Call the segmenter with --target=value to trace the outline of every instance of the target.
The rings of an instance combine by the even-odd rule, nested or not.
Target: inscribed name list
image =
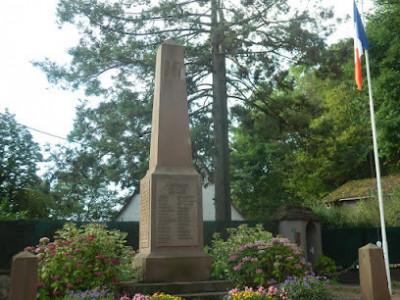
[[[182,176],[175,176],[171,177],[164,177],[158,178],[156,185],[156,246],[198,246],[198,219],[199,199],[198,182],[197,178]]]

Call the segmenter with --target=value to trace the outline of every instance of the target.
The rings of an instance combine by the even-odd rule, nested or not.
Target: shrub
[[[228,300],[249,300],[247,299],[255,300],[272,299],[276,300],[279,299],[302,300],[322,300],[333,299],[329,287],[329,281],[325,278],[317,277],[313,275],[309,275],[301,278],[299,277],[288,277],[282,284],[275,286],[271,286],[266,289],[260,287],[256,290],[247,287],[243,290],[236,289],[229,291]]]
[[[269,241],[272,237],[272,234],[264,230],[261,224],[260,224],[255,227],[250,227],[246,224],[242,224],[235,228],[228,228],[227,230],[229,235],[226,241],[222,239],[219,233],[215,233],[210,248],[206,247],[206,251],[212,258],[212,278],[218,280],[231,279],[229,264],[229,258],[232,252],[244,244],[251,243],[261,240]]]
[[[279,286],[279,290],[283,290],[287,292],[289,299],[296,299],[319,300],[332,299],[330,290],[329,289],[329,280],[325,277],[321,278],[314,275],[309,275],[301,278],[299,277],[289,277]]]
[[[69,294],[71,290],[78,292],[86,290],[94,289],[100,286],[107,288],[111,288],[121,280],[125,280],[132,276],[130,264],[133,256],[131,247],[125,246],[125,239],[127,234],[116,230],[109,231],[105,229],[105,225],[101,224],[88,224],[77,228],[75,224],[71,223],[66,223],[62,229],[57,231],[54,242],[52,242],[46,237],[40,239],[40,244],[36,248],[30,247],[24,249],[37,254],[39,259],[38,278],[38,299],[57,298],[61,298]]]
[[[238,248],[232,253],[229,259],[229,265],[232,279],[241,287],[247,286],[252,287],[263,285],[283,282],[289,276],[297,276],[301,277],[311,273],[311,264],[305,261],[302,250],[294,244],[290,243],[288,239],[282,238],[274,238],[268,241],[260,241],[245,244]]]
[[[332,280],[337,280],[337,267],[334,261],[329,257],[321,253],[316,262],[314,266],[314,271],[317,275],[322,276],[328,277]]]

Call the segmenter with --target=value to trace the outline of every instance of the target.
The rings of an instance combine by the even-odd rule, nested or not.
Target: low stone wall
[[[10,275],[8,274],[1,274],[0,272],[0,300],[7,300],[8,298],[8,294],[11,282]]]

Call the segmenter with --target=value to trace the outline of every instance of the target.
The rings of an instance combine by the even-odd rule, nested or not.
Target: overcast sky
[[[1,30],[0,65],[0,112],[4,112],[5,108],[15,115],[18,122],[27,126],[56,136],[65,137],[72,129],[75,110],[80,94],[60,90],[51,86],[47,81],[45,76],[39,69],[32,66],[30,62],[34,60],[41,60],[47,57],[60,63],[68,62],[69,58],[65,50],[76,44],[78,38],[73,27],[67,27],[60,30],[55,21],[56,0],[0,0],[0,26]],[[323,0],[325,6],[334,6],[338,17],[344,17],[352,12],[352,0]],[[64,140],[31,130],[34,139],[42,145],[46,143],[62,143]],[[339,31],[334,38],[352,37],[352,23],[340,25]],[[364,9],[368,10],[371,6],[371,0],[364,0]],[[303,5],[314,0],[300,0]]]

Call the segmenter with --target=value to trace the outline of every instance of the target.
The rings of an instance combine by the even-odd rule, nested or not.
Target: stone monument
[[[202,281],[210,279],[211,273],[211,259],[203,250],[202,187],[201,178],[193,166],[188,110],[183,47],[168,39],[161,45],[157,52],[153,109],[150,153],[149,170],[140,183],[140,194],[141,198],[140,211],[139,253],[135,258],[133,266],[142,268],[144,282]]]

